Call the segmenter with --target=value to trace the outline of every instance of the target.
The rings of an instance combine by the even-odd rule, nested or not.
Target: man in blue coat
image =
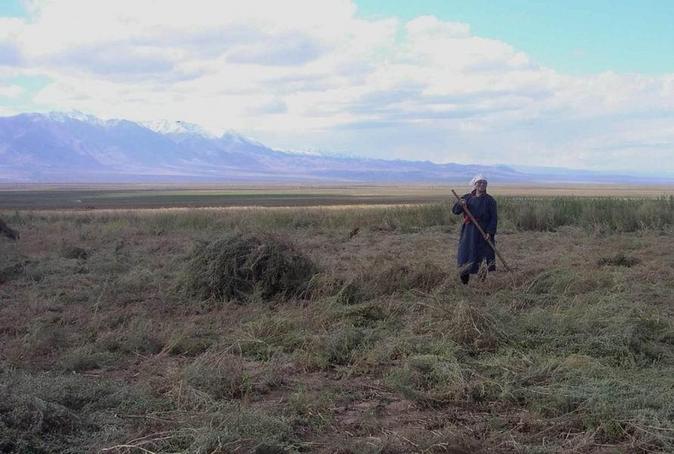
[[[470,181],[474,191],[462,196],[460,200],[456,202],[452,208],[453,213],[459,215],[463,214],[463,221],[459,243],[457,258],[462,283],[467,285],[471,274],[477,274],[482,263],[486,261],[488,271],[495,271],[495,253],[473,222],[465,212],[464,207],[468,208],[493,244],[495,244],[495,237],[497,226],[497,205],[495,199],[486,193],[488,181],[481,175],[477,175]]]

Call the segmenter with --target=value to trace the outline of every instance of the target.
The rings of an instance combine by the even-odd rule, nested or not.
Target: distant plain
[[[46,184],[0,184],[0,210],[29,209],[116,209],[182,207],[243,207],[247,206],[288,207],[364,205],[401,205],[440,202],[451,197],[452,188],[460,194],[467,192],[466,182],[443,185],[226,185],[153,185],[131,184],[126,185]],[[668,185],[643,186],[590,184],[510,185],[491,184],[489,192],[497,196],[553,197],[557,196],[651,198],[674,195],[674,186]]]

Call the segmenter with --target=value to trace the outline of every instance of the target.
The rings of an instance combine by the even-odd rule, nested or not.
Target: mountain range
[[[465,180],[477,173],[482,173],[492,181],[507,183],[561,183],[580,182],[631,183],[636,184],[669,182],[640,177],[555,168],[530,168],[520,171],[508,165],[488,166],[483,165],[439,164],[427,161],[404,161],[296,153],[275,150],[255,141],[234,133],[226,133],[218,137],[208,133],[196,125],[179,121],[160,121],[141,123],[124,120],[103,120],[85,113],[28,113],[0,118],[0,182],[48,183],[154,182],[285,183],[442,183]]]

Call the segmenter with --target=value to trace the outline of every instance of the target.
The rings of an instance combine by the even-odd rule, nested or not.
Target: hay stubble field
[[[248,190],[230,205],[273,205],[267,208],[222,207],[222,189],[208,188],[211,195],[189,191],[116,188],[107,196],[98,187],[87,203],[81,189],[38,188],[59,193],[50,198],[37,193],[3,192],[0,216],[22,234],[18,242],[0,239],[0,447],[3,452],[335,452],[348,453],[447,452],[452,453],[671,452],[674,448],[674,239],[674,201],[668,189],[592,195],[586,187],[560,195],[560,188],[520,191],[495,188],[501,216],[497,243],[515,272],[497,272],[463,287],[456,277],[455,256],[459,218],[450,214],[446,188],[360,188]],[[63,200],[83,204],[98,201],[87,210],[69,206]],[[147,209],[162,201],[168,209]]]

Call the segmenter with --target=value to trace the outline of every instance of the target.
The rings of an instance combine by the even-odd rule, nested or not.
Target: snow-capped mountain
[[[488,175],[492,181],[510,182],[541,181],[625,181],[622,177],[568,171],[554,176],[517,171],[508,166],[487,166],[431,163],[427,161],[410,161],[370,159],[277,151],[233,132],[217,137],[190,123],[164,120],[142,124],[126,120],[104,120],[78,112],[64,113],[54,112],[46,114],[30,113],[0,118],[0,182],[110,182],[139,181],[286,182],[435,182],[463,181],[478,172]]]
[[[185,134],[202,136],[206,138],[215,138],[216,136],[211,134],[198,125],[191,123],[178,120],[176,121],[162,119],[150,121],[140,123],[141,125],[146,127],[151,130],[161,134]]]
[[[117,120],[103,120],[96,117],[95,116],[78,111],[72,111],[68,112],[49,112],[41,115],[50,120],[57,122],[63,123],[67,122],[71,120],[76,120],[87,123],[100,125],[101,126],[106,126],[109,121],[111,125]]]

